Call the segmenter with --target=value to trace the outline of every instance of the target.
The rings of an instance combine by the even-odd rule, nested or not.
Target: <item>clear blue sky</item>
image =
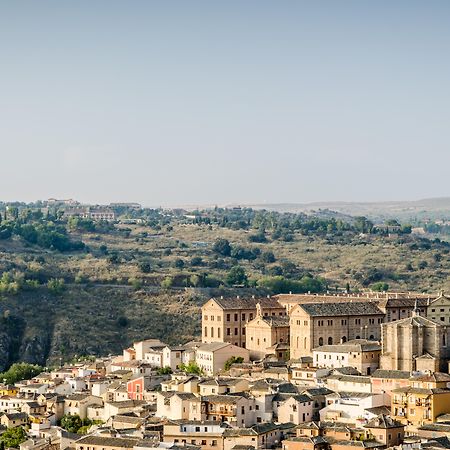
[[[261,202],[302,202],[324,200],[377,200],[410,199],[450,195],[450,1],[441,1],[215,1],[4,1],[0,1],[0,151],[1,155],[0,200],[31,200],[70,196],[88,202],[139,201],[146,205],[211,204]]]

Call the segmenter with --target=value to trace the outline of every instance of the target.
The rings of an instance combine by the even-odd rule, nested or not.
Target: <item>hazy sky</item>
[[[29,200],[70,197],[89,202],[137,201],[146,205],[209,204],[264,202],[302,202],[324,200],[372,200],[413,199],[450,195],[450,1],[347,1],[266,1],[262,0],[216,1],[111,1],[14,1],[0,0],[0,200]]]

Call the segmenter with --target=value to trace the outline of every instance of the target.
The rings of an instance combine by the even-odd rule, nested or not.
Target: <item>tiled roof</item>
[[[278,327],[288,327],[289,325],[289,317],[286,315],[282,316],[264,316],[260,318],[269,325],[269,326],[277,328]]]
[[[268,308],[271,309],[278,308],[284,310],[284,307],[281,306],[275,298],[269,298],[265,297],[261,298],[244,298],[232,297],[224,298],[221,297],[217,298],[212,298],[216,303],[224,309],[241,309],[256,310],[256,304],[260,303],[262,309]]]
[[[417,299],[417,307],[427,307],[429,300],[428,298],[417,298],[410,297],[412,298],[392,298],[381,300],[379,303],[380,307],[389,308],[402,308],[400,307],[409,308],[414,308]]]
[[[389,416],[384,414],[380,414],[380,415],[372,419],[363,427],[368,428],[381,428],[383,429],[394,428],[405,427],[402,423],[397,421],[393,419]]]
[[[313,387],[311,388],[305,389],[300,392],[312,398],[319,396],[323,396],[331,394],[332,392],[334,392],[327,388],[323,387]]]
[[[86,399],[92,395],[90,394],[86,393],[88,394],[72,394],[67,396],[66,399],[66,400],[73,401],[81,401]]]
[[[241,378],[210,378],[212,379],[207,379],[199,383],[199,384],[203,385],[212,386],[228,386],[235,385],[244,380]]]
[[[391,370],[376,369],[371,376],[373,378],[394,379],[404,379],[406,380],[410,378],[411,374],[409,371]]]
[[[325,345],[312,349],[316,351],[335,353],[363,352],[377,351],[381,350],[381,344],[377,341],[373,341],[362,339],[354,339],[356,340],[351,340],[345,343],[329,345]]]
[[[391,409],[385,406],[376,406],[378,407],[366,408],[364,410],[372,414],[378,415],[382,414],[389,415],[391,414]]]
[[[213,352],[219,350],[228,346],[232,345],[232,344],[225,342],[213,342],[209,343],[206,343],[201,345],[198,349],[198,351],[204,351]]]
[[[415,394],[420,395],[445,394],[450,394],[450,389],[444,388],[433,388],[429,389],[423,388],[407,387],[403,387],[401,388],[393,389],[392,392],[395,393]]]
[[[224,431],[224,437],[241,436],[248,436],[264,434],[278,429],[279,427],[273,423],[263,423],[261,424],[256,424],[251,427],[247,428],[229,428]]]
[[[26,420],[28,416],[25,412],[19,412],[15,413],[5,413],[4,415],[10,420],[21,419]]]
[[[439,372],[435,372],[431,374],[420,375],[422,376],[412,377],[413,382],[414,381],[431,382],[450,382],[450,375],[445,373]]]
[[[336,374],[329,376],[328,379],[336,379],[340,381],[347,382],[366,384],[371,384],[371,380],[369,376],[348,375],[343,375]]]
[[[333,369],[333,374],[348,375],[360,375],[359,371],[353,367],[349,367],[351,366],[347,367],[342,367]]]
[[[202,400],[207,402],[214,403],[234,404],[236,403],[243,398],[247,398],[249,394],[243,393],[237,393],[235,394],[221,394],[206,396],[202,396]]]
[[[421,316],[412,316],[392,322],[383,323],[382,326],[384,327],[401,326],[399,327],[405,326],[410,327],[408,326],[423,327],[423,326],[430,327],[441,327],[442,325],[437,322],[425,317]]]
[[[308,315],[315,317],[327,317],[346,316],[350,315],[352,316],[375,315],[385,315],[377,306],[377,305],[371,302],[349,302],[347,303],[312,303],[299,305],[298,308],[302,308]]]
[[[75,442],[78,444],[89,445],[97,445],[107,447],[132,448],[135,446],[138,441],[137,439],[125,438],[121,438],[101,436],[95,436],[91,435],[82,438]]]
[[[125,408],[142,406],[146,404],[148,402],[141,400],[126,400],[122,401],[117,401],[105,402],[112,406],[120,408]]]

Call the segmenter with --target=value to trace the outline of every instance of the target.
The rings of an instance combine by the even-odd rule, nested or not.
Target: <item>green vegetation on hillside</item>
[[[7,384],[13,384],[19,381],[24,380],[28,380],[39,374],[43,371],[43,367],[38,365],[23,363],[15,363],[6,371],[0,374],[0,380],[4,381]]]
[[[119,221],[115,223],[99,222],[76,218],[64,219],[63,210],[38,211],[35,205],[18,205],[2,211],[0,204],[0,312],[4,325],[0,332],[0,370],[19,360],[45,365],[90,354],[118,353],[135,339],[157,337],[170,343],[179,343],[199,336],[199,307],[209,295],[263,295],[281,293],[356,291],[365,289],[437,292],[441,289],[450,291],[450,243],[411,234],[411,225],[392,220],[380,226],[363,217],[334,216],[328,211],[326,215],[284,214],[269,211],[235,208],[186,212],[179,210],[144,209],[140,210],[121,208]]]

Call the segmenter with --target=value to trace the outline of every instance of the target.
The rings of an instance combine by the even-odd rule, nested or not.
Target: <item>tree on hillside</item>
[[[244,268],[240,266],[235,266],[231,268],[226,277],[226,283],[231,286],[236,285],[246,285],[248,280]]]
[[[6,384],[13,384],[19,381],[24,380],[30,379],[42,372],[44,370],[41,366],[25,363],[15,363],[6,371],[0,374],[0,379],[5,380]]]
[[[226,239],[217,239],[213,245],[212,250],[215,252],[220,254],[224,256],[230,256],[231,252],[231,246],[228,240]]]

